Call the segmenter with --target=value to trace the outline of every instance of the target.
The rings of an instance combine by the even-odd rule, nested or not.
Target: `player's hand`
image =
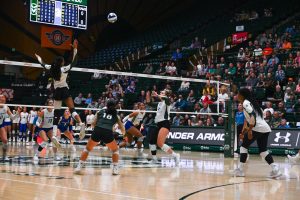
[[[35,53],[35,55],[37,59],[39,62],[40,63],[42,63],[42,59],[39,55]]]
[[[248,131],[248,138],[250,141],[253,137],[252,130]]]
[[[73,42],[73,44],[71,46],[75,49],[79,48],[78,47],[78,40],[76,38]]]

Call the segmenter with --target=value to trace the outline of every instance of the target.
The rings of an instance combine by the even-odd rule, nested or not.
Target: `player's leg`
[[[3,126],[2,124],[0,127],[0,136],[2,143],[3,157],[3,161],[8,161],[7,154],[7,150],[8,146],[7,143],[7,134],[6,130]]]
[[[136,127],[132,126],[131,128],[127,130],[128,133],[138,138],[137,141],[138,156],[143,156],[142,147],[143,141],[145,137],[145,136],[142,135],[142,134]]]
[[[113,141],[109,143],[106,144],[107,147],[111,150],[112,154],[112,174],[114,175],[118,175],[119,173],[119,163],[118,165],[119,157],[119,148],[115,140],[113,138]]]
[[[42,150],[48,146],[49,137],[48,139],[47,134],[44,130],[40,130],[39,133],[39,135],[42,140],[41,144],[39,144],[37,151],[35,154],[34,159],[34,161],[38,161],[39,160],[38,157]]]
[[[76,149],[74,145],[74,140],[75,142],[73,135],[71,131],[68,130],[64,132],[64,134],[70,141],[70,145],[72,152],[76,152]]]
[[[150,126],[148,135],[149,137],[149,148],[152,156],[152,160],[151,163],[154,164],[158,163],[157,152],[157,140],[159,129],[156,125],[155,127],[151,127]]]

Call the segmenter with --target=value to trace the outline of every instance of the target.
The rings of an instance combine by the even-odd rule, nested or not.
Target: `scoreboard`
[[[30,21],[33,22],[53,25],[73,28],[82,29],[87,29],[87,0],[30,0]]]

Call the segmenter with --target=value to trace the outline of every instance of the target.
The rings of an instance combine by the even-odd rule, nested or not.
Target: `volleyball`
[[[117,15],[114,13],[109,13],[107,17],[107,20],[111,23],[115,23],[117,20]]]

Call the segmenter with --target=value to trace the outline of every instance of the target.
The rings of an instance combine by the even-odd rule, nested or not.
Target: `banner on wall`
[[[72,31],[71,29],[65,28],[45,26],[41,26],[41,46],[44,47],[51,48],[55,48],[69,50],[71,49],[72,37],[73,32]]]
[[[224,140],[225,130],[220,128],[192,128],[176,127],[172,127],[166,141],[169,144],[184,144],[203,145],[220,146],[224,146]],[[274,129],[270,134],[268,140],[268,147],[271,148],[300,149],[300,130],[294,129]],[[257,143],[255,141],[250,147],[257,147]]]
[[[233,45],[241,43],[247,40],[248,38],[248,32],[238,32],[240,33],[236,33],[232,34],[232,43]]]

